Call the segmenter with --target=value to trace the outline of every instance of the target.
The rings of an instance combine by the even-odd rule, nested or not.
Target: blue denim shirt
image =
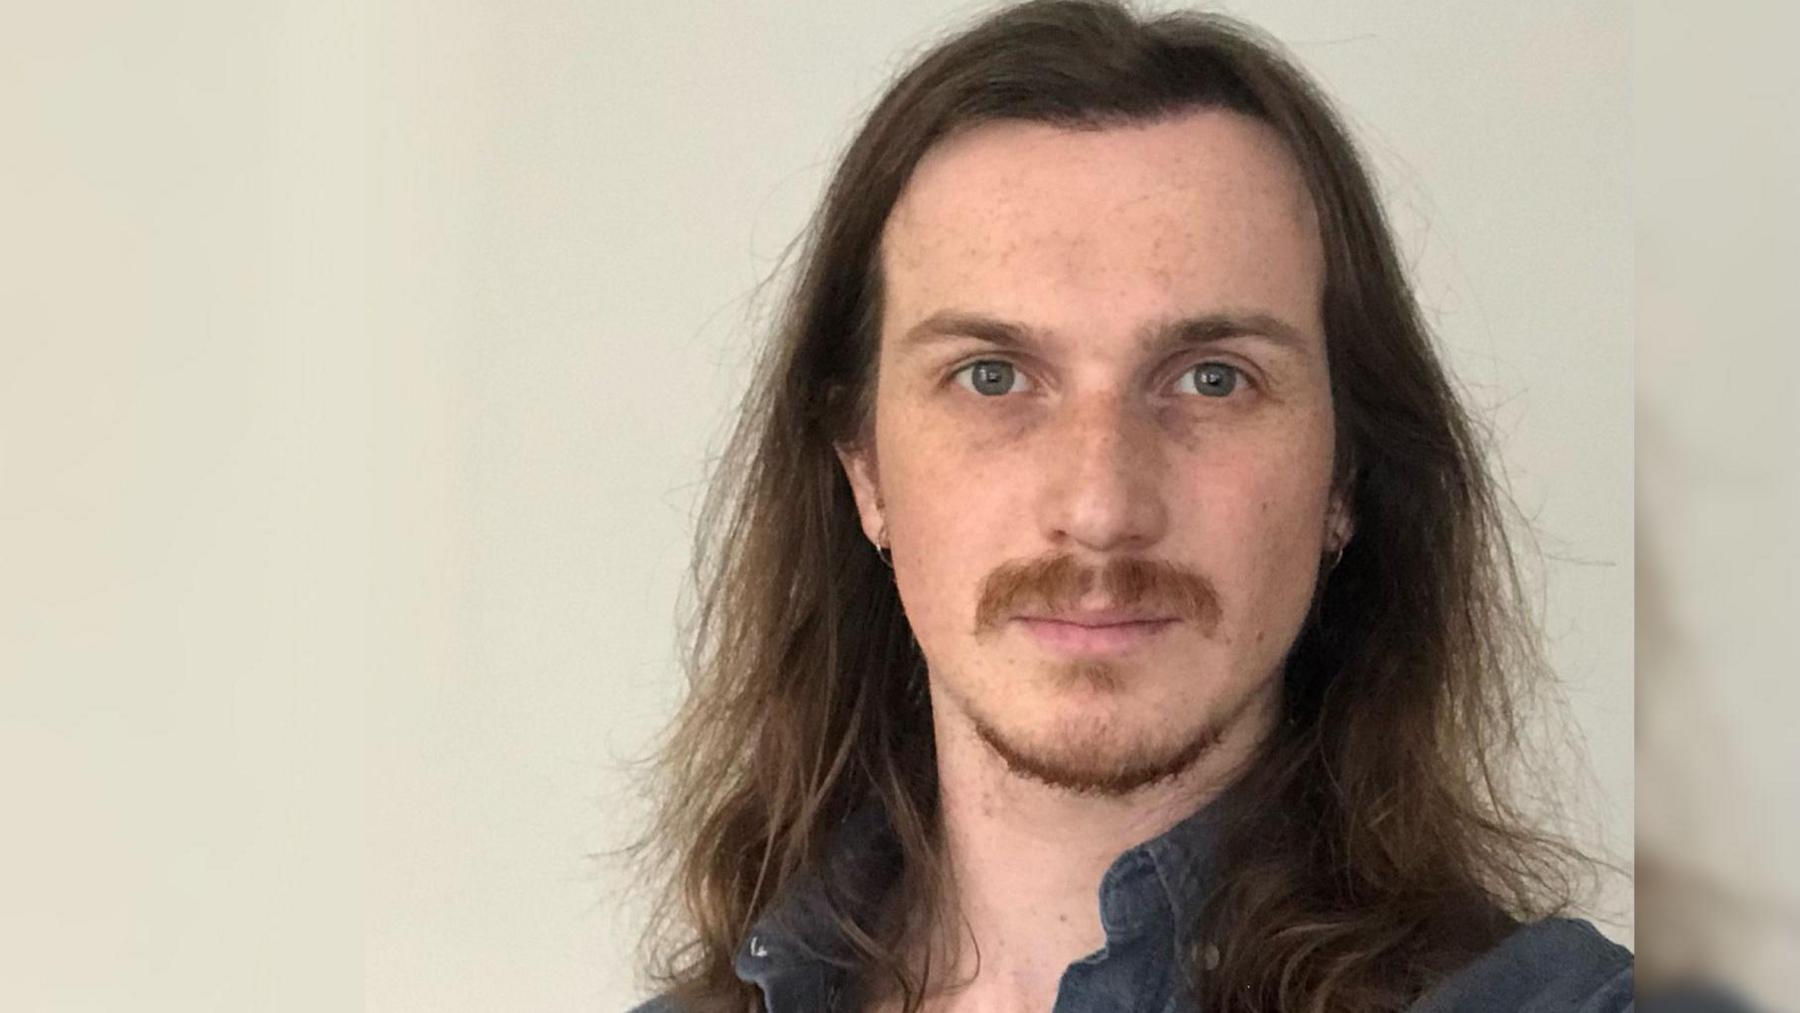
[[[1098,898],[1106,943],[1097,951],[1067,966],[1051,1013],[1174,1013],[1198,1008],[1182,986],[1179,966],[1194,942],[1189,933],[1209,888],[1210,857],[1217,831],[1210,809],[1203,809],[1163,835],[1125,852],[1109,867],[1102,880]],[[1606,939],[1587,921],[1557,918],[1523,925],[1481,957],[1436,986],[1410,1008],[1415,1013],[1484,1013],[1488,1011],[1529,1011],[1533,1013],[1605,1013],[1633,1007],[1632,954]],[[827,933],[818,884],[810,882],[758,921],[736,955],[737,976],[761,987],[768,1013],[823,1013],[838,1008],[849,984],[830,956],[843,950]],[[878,863],[893,856],[874,844],[883,827],[878,818],[865,811],[846,823],[836,854],[872,875],[883,875]],[[653,1000],[633,1013],[679,1013],[679,1008],[665,1000]]]

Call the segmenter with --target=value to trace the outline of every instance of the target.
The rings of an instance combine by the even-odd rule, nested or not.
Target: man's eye
[[[1029,381],[1019,372],[1013,364],[1002,360],[981,360],[964,367],[955,374],[959,382],[968,389],[985,396],[998,396],[1030,389]]]
[[[1193,393],[1215,398],[1229,396],[1240,382],[1241,372],[1237,367],[1217,362],[1205,362],[1192,367],[1183,373],[1177,385],[1178,391],[1185,393]]]

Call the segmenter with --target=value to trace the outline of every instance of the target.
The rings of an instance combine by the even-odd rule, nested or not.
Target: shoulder
[[[665,996],[658,996],[630,1009],[627,1013],[683,1013],[682,1007],[673,1000]]]
[[[1632,1008],[1634,993],[1632,953],[1604,937],[1589,921],[1569,918],[1550,918],[1520,926],[1486,953],[1438,985],[1411,1008],[1417,1013],[1475,1013],[1482,1011],[1519,1011],[1523,1013],[1612,1013]]]

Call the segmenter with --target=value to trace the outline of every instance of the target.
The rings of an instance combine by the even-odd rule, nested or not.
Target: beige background
[[[980,5],[940,3],[623,4],[326,2],[8,5],[0,21],[0,723],[0,1005],[15,1009],[622,1009],[640,994],[629,961],[642,914],[620,870],[585,856],[626,840],[642,813],[620,764],[643,749],[676,700],[674,621],[697,492],[746,368],[761,282],[802,224],[860,112],[914,49]],[[1592,770],[1571,775],[1589,842],[1628,860],[1632,836],[1632,179],[1630,10],[1621,4],[1243,2],[1228,6],[1284,38],[1349,113],[1382,182],[1425,303],[1540,540],[1545,628]],[[1630,896],[1616,885],[1595,914],[1616,938],[1632,939]]]
[[[1800,31],[1800,6],[1749,3],[1725,20],[1692,4],[1647,4],[1634,31],[1635,107],[1639,124],[1634,143],[1637,250],[1637,760],[1641,779],[1637,828],[1640,977],[1698,973],[1732,983],[1767,1010],[1800,1009],[1800,766],[1793,723],[1800,708],[1800,643],[1793,634],[1800,611],[1800,471],[1800,403],[1793,390],[1800,363],[1794,325],[1800,314],[1800,152],[1800,69],[1791,48]]]

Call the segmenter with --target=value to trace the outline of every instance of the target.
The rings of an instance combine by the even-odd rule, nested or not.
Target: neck
[[[944,875],[950,894],[935,907],[942,915],[911,948],[918,956],[929,946],[932,967],[951,970],[933,974],[932,992],[953,987],[927,1007],[943,1009],[1050,1009],[1065,968],[1106,943],[1097,903],[1103,874],[1122,853],[1165,832],[1219,795],[1268,731],[1263,715],[1247,713],[1186,771],[1125,795],[1080,794],[1014,773],[977,735],[967,718],[939,702],[934,695]]]

